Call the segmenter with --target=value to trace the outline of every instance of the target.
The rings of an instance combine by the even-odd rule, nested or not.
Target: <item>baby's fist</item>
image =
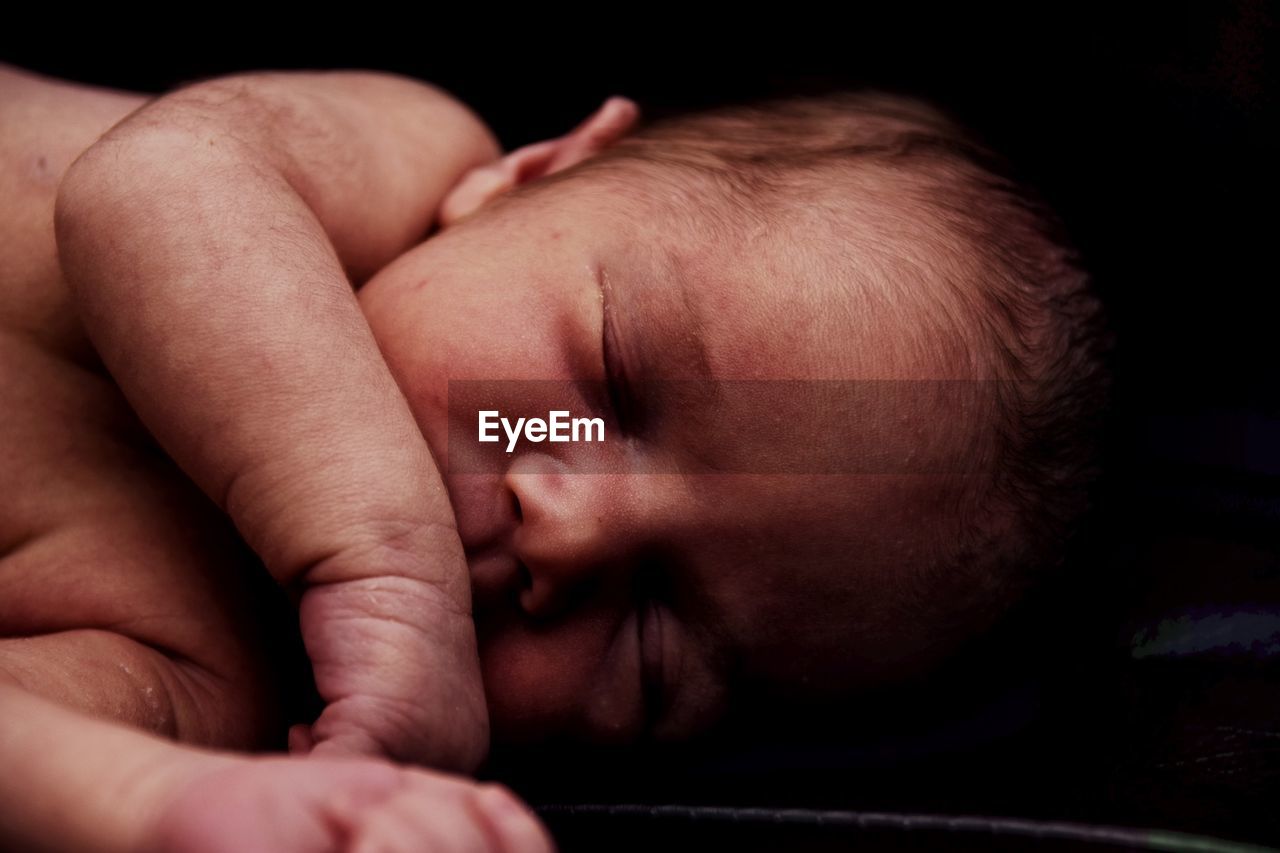
[[[459,542],[455,557],[444,544],[417,534],[373,547],[355,548],[335,555],[311,573],[299,607],[301,631],[325,708],[306,733],[317,756],[370,755],[461,772],[475,771],[488,749],[488,718],[467,589],[423,579],[443,565],[456,570],[463,586],[469,581]],[[436,530],[436,539],[449,534],[456,540],[456,532]],[[307,752],[294,737],[291,751]]]

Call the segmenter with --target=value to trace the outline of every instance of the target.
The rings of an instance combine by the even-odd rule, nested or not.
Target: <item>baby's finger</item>
[[[365,732],[349,732],[343,734],[318,740],[312,740],[309,754],[317,757],[330,758],[337,758],[358,756],[385,757],[386,749],[376,740]]]
[[[478,819],[484,822],[493,838],[497,841],[496,849],[505,853],[553,853],[554,845],[548,832],[531,810],[508,789],[500,785],[481,785],[467,801],[476,813]]]
[[[291,755],[306,755],[312,752],[315,745],[310,726],[303,724],[296,724],[289,729],[288,736],[288,750]]]
[[[457,795],[445,794],[433,787],[426,790],[406,789],[363,817],[352,829],[348,849],[354,853],[417,853],[424,850],[433,853],[497,853],[502,849],[496,847],[483,828],[461,804]]]

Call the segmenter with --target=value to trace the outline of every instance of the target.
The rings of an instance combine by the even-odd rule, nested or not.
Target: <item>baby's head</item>
[[[915,101],[882,95],[839,94],[774,101],[669,119],[632,131],[630,112],[616,101],[569,136],[520,151],[461,185],[447,209],[450,225],[376,275],[360,294],[373,330],[445,474],[471,570],[483,669],[495,738],[676,739],[706,728],[747,695],[819,700],[921,674],[998,616],[1036,574],[1053,564],[1084,502],[1092,458],[1090,432],[1104,391],[1098,306],[1052,219],[942,116]],[[510,419],[562,409],[607,423],[604,443],[478,443],[477,406],[458,397],[465,386]]]

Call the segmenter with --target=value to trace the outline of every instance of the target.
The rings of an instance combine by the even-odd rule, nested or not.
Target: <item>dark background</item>
[[[1276,73],[1275,8],[1257,0],[1110,7],[1035,3],[1035,10],[940,11],[919,5],[761,9],[753,21],[739,8],[702,24],[659,7],[546,8],[443,16],[349,7],[335,23],[312,11],[267,32],[260,20],[219,10],[184,10],[136,23],[84,19],[8,29],[0,39],[0,59],[59,77],[151,92],[231,71],[274,68],[380,68],[431,80],[474,106],[509,148],[566,132],[611,94],[631,96],[649,118],[752,97],[871,85],[926,96],[952,111],[1002,151],[1063,215],[1093,270],[1117,335],[1115,397],[1095,515],[1074,546],[1068,570],[949,670],[917,688],[796,724],[781,711],[700,754],[627,759],[603,754],[522,756],[494,767],[535,801],[671,800],[1014,815],[1178,828],[1260,840],[1280,838],[1280,675],[1280,395],[1276,381]]]
[[[1036,11],[991,7],[946,12],[916,4],[890,4],[893,13],[869,7],[773,8],[753,20],[741,11],[707,23],[657,7],[460,14],[347,9],[339,23],[309,13],[283,25],[221,11],[132,22],[88,20],[8,28],[0,40],[0,58],[24,67],[76,80],[157,93],[208,76],[249,69],[362,67],[385,69],[431,80],[476,107],[508,148],[564,133],[615,92],[638,100],[648,117],[758,96],[868,85],[932,97],[982,133],[1057,205],[1090,258],[1122,336],[1124,375],[1136,378],[1132,391],[1177,407],[1194,398],[1228,405],[1261,403],[1271,407],[1269,274],[1276,169],[1274,10],[1261,0],[1211,4],[1030,4]]]

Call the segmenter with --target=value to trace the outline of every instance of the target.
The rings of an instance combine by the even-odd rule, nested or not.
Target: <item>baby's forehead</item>
[[[697,227],[670,227],[669,220],[654,217],[641,225],[644,237],[620,255],[618,309],[634,311],[637,332],[647,337],[657,367],[646,372],[648,377],[711,380],[701,392],[701,432],[716,434],[729,466],[761,473],[950,474],[963,449],[987,440],[997,388],[974,370],[972,358],[955,355],[969,344],[962,313],[929,305],[940,287],[938,251],[927,239],[913,240],[914,231],[929,224],[901,226],[896,247],[869,225],[858,235],[859,219],[836,225],[816,213],[775,219],[703,222]],[[884,212],[879,203],[870,203],[859,215]]]
[[[643,167],[589,171],[549,188],[549,197],[568,192],[583,219],[608,221],[609,258],[620,306],[629,293],[646,304],[632,307],[669,355],[662,364],[664,375],[751,378],[940,377],[973,359],[960,351],[974,330],[954,304],[958,281],[980,275],[979,265],[917,193],[925,179],[908,170],[898,173],[877,168],[852,168],[840,174],[839,185],[819,192],[798,187],[748,194],[728,190],[716,181],[675,167],[647,164]]]
[[[672,352],[680,352],[679,342],[696,342],[700,353],[695,374],[730,379],[834,378],[887,375],[895,369],[888,357],[900,340],[904,325],[915,321],[914,308],[901,302],[891,305],[876,279],[882,274],[867,261],[852,259],[834,235],[781,227],[757,230],[717,228],[699,232],[660,224],[645,226],[665,233],[645,235],[642,251],[625,253],[638,275],[633,284],[645,301],[654,331],[672,339]]]

